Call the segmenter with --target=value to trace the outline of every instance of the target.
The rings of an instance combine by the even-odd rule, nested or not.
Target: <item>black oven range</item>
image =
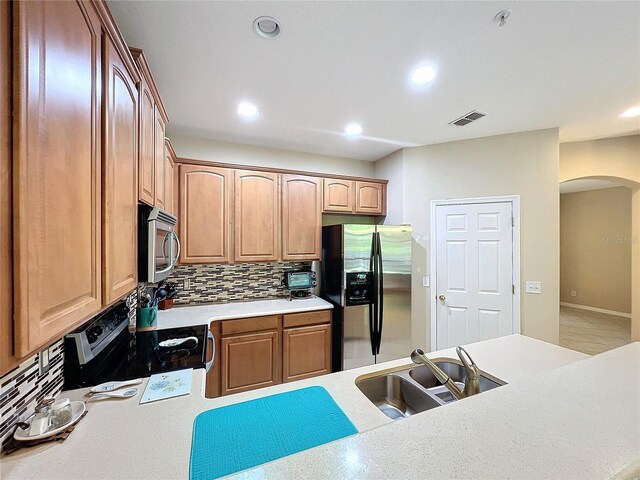
[[[65,336],[64,381],[64,390],[94,386],[106,382],[148,377],[156,373],[192,368],[210,368],[212,362],[207,362],[207,346],[212,339],[207,325],[202,325],[173,328],[144,332],[130,333],[128,327],[129,321],[128,317],[129,309],[123,301],[89,323]]]

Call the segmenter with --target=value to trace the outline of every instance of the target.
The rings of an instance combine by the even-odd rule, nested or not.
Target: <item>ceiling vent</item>
[[[451,125],[464,126],[485,116],[485,114],[475,111],[471,111],[463,116],[449,123]]]

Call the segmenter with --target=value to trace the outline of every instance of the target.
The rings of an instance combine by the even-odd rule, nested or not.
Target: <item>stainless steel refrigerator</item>
[[[411,298],[412,240],[412,227],[407,225],[398,226],[345,224],[323,227],[321,278],[321,296],[333,304],[333,352],[332,359],[334,371],[344,370],[409,356],[412,350]]]

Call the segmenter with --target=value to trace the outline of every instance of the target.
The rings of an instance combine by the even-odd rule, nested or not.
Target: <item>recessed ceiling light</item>
[[[435,69],[430,66],[423,66],[414,70],[411,75],[411,82],[415,85],[421,86],[429,83],[435,79],[436,73]]]
[[[253,25],[254,30],[256,33],[264,38],[270,39],[275,38],[280,35],[281,31],[280,25],[276,19],[272,17],[266,16],[262,16],[255,19]]]
[[[361,134],[363,130],[361,125],[358,123],[353,122],[355,123],[350,123],[345,126],[344,130],[344,134],[348,136],[357,136]]]
[[[635,116],[640,116],[640,105],[628,109],[621,114],[620,117],[626,118],[637,117]]]
[[[244,101],[239,103],[237,109],[237,114],[242,117],[246,119],[255,119],[258,115],[258,109],[256,105],[250,102]]]

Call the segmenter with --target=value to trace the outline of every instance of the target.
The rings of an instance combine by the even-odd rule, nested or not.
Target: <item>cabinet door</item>
[[[14,40],[17,66],[14,110],[14,183],[18,190],[14,192],[15,266],[15,344],[18,355],[25,355],[62,335],[101,309],[101,123],[100,119],[101,45],[100,24],[92,7],[84,2],[12,2],[17,36]]]
[[[11,31],[10,12],[11,4],[7,2],[0,2],[0,259],[0,289],[3,293],[3,299],[0,303],[0,377],[16,363],[13,344],[12,253],[11,209],[12,205],[11,135],[11,47],[10,37]]]
[[[321,255],[322,207],[322,195],[320,178],[296,175],[282,175],[281,179],[282,185],[282,260],[319,260]]]
[[[155,129],[154,106],[154,101],[153,96],[146,81],[143,76],[140,82],[139,87],[140,92],[139,119],[139,166],[138,170],[139,192],[139,200],[149,205],[153,206],[156,198],[155,183],[156,168],[155,165],[155,140],[154,133]]]
[[[356,195],[356,213],[382,215],[385,211],[383,204],[384,200],[383,189],[384,185],[379,183],[355,181]]]
[[[281,351],[278,331],[270,331],[261,333],[241,335],[221,338],[221,367],[222,371],[221,380],[221,396],[273,385],[281,383]]]
[[[283,382],[288,382],[331,373],[331,325],[320,325],[285,329],[283,333]]]
[[[229,262],[230,258],[230,213],[230,203],[232,191],[233,171],[228,169],[187,165],[180,165],[180,213],[178,225],[180,230],[181,247],[180,263],[188,264]]]
[[[155,201],[154,205],[162,210],[166,210],[166,186],[167,180],[165,166],[166,155],[165,154],[165,122],[161,115],[157,106],[154,106],[154,153],[155,175]]]
[[[119,54],[113,46],[109,37],[105,35],[103,53],[104,57],[103,84],[104,106],[105,110],[103,132],[104,157],[103,176],[103,287],[104,303],[108,304],[134,289],[137,283],[137,202],[138,186],[137,179],[138,157],[137,127],[138,123],[138,92]]]
[[[279,227],[278,174],[274,173],[242,170],[235,170],[235,261],[277,261],[279,256]]]
[[[354,213],[354,182],[349,180],[342,180],[325,178],[323,181],[323,212],[332,213]]]
[[[175,169],[175,154],[168,139],[165,139],[165,210],[172,215],[177,216],[174,187]]]

